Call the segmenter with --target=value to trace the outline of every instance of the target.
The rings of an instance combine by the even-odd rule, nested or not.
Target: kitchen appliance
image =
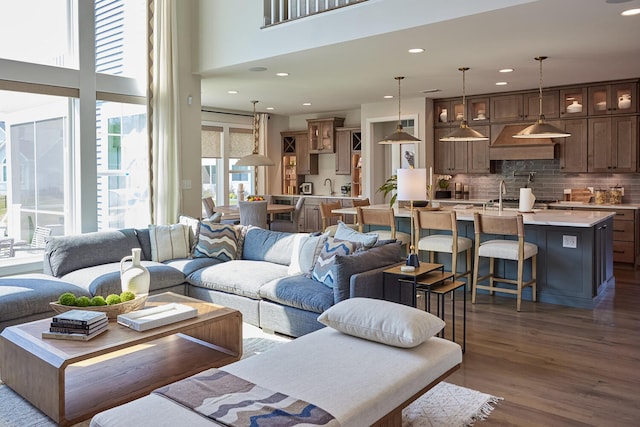
[[[313,183],[311,182],[303,182],[300,186],[300,193],[304,195],[312,195],[313,193]]]

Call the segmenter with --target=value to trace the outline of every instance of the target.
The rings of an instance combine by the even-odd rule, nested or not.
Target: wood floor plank
[[[616,284],[607,290],[598,306],[591,310],[571,308],[548,304],[523,301],[521,312],[516,312],[514,299],[502,296],[478,295],[477,303],[472,305],[467,294],[467,334],[466,351],[461,369],[448,378],[449,382],[505,398],[481,426],[527,426],[532,425],[575,426],[637,426],[640,418],[640,271],[615,268]],[[456,304],[456,322],[462,322],[462,304]]]

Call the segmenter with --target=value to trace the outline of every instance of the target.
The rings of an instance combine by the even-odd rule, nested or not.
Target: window
[[[2,23],[0,27],[0,58],[4,58],[19,61],[74,69],[78,69],[78,38],[76,12],[76,6],[77,0],[0,0],[0,9],[2,13]]]
[[[149,207],[148,180],[149,162],[147,138],[147,120],[145,105],[126,104],[111,102],[97,102],[97,129],[98,211],[99,229],[111,229],[129,227],[145,227],[149,221]]]
[[[51,227],[53,235],[126,227],[147,226],[149,222],[149,165],[146,103],[148,35],[146,14],[151,0],[98,0],[90,1],[68,0],[0,0],[3,22],[0,26],[0,36],[4,42],[0,46],[0,201],[6,200],[6,207],[0,203],[0,231],[16,239],[29,241],[36,226]],[[95,43],[79,44],[79,22],[95,24]],[[96,81],[90,93],[80,93],[85,81]],[[95,62],[81,61],[88,66],[80,67],[80,58],[95,58]],[[15,68],[24,69],[24,73],[16,78]],[[111,74],[109,78],[99,78],[96,73]],[[11,67],[2,66],[11,60]]]

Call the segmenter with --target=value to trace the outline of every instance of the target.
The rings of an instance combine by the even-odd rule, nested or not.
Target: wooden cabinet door
[[[612,152],[611,156],[612,162],[612,171],[618,173],[637,172],[637,147],[638,143],[637,134],[637,117],[632,116],[611,117],[611,146]]]
[[[560,90],[559,94],[560,110],[560,117],[565,118],[583,117],[587,115],[588,107],[587,108],[588,98],[588,92],[586,87],[578,87],[574,88],[568,88]]]
[[[467,167],[468,173],[490,173],[490,165],[489,152],[490,140],[485,141],[471,141],[467,142]],[[477,126],[473,128],[489,138],[490,134],[490,130],[489,126]]]
[[[336,144],[335,167],[335,171],[337,175],[351,175],[351,140],[352,130],[338,130],[336,133]]]
[[[458,99],[441,100],[434,103],[434,115],[435,113],[434,122],[435,126],[449,126],[452,124],[459,124],[462,119],[463,113],[462,97]],[[442,113],[446,111],[446,118],[444,121]]]
[[[494,96],[490,98],[491,106],[492,122],[497,122],[520,121],[523,119],[523,95],[519,94],[514,95],[508,95]]]
[[[588,172],[610,172],[611,164],[611,121],[607,118],[588,119]]]
[[[587,138],[587,132],[588,128],[586,119],[558,121],[549,123],[571,134],[571,136],[566,138],[558,138],[554,140],[558,146],[558,151],[560,171],[567,173],[582,173],[587,172],[588,168],[587,163],[588,156],[587,147],[588,143]]]
[[[637,116],[618,116],[589,119],[588,150],[588,172],[594,172],[632,173],[637,171]]]
[[[314,175],[318,174],[318,159],[317,154],[310,154],[309,151],[308,132],[303,131],[296,134],[296,153],[298,174],[303,175]]]
[[[560,106],[559,99],[559,93],[557,90],[543,91],[542,98],[542,113],[545,117],[545,119],[551,119],[560,117],[559,110]],[[535,121],[540,115],[540,101],[539,91],[534,93],[528,93],[524,95],[524,120],[531,120]]]
[[[442,141],[438,140],[456,128],[442,128],[436,130],[436,141],[434,141],[435,153],[435,157],[434,168],[436,173],[444,174],[467,173],[467,141]]]
[[[304,232],[311,232],[322,231],[322,224],[320,212],[319,207],[319,200],[325,200],[323,199],[318,199],[306,198],[304,206]]]

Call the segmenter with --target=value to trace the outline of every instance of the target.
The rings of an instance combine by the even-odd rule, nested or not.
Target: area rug
[[[419,398],[403,411],[403,427],[459,427],[472,425],[477,421],[487,418],[495,406],[502,399],[480,392],[455,385],[443,382]],[[14,392],[0,381],[0,427],[53,427],[58,425]],[[243,358],[248,357],[266,351],[288,340],[287,338],[265,334],[257,328],[245,327],[243,340],[244,352]],[[89,425],[89,420],[75,425],[74,427],[85,427]]]

